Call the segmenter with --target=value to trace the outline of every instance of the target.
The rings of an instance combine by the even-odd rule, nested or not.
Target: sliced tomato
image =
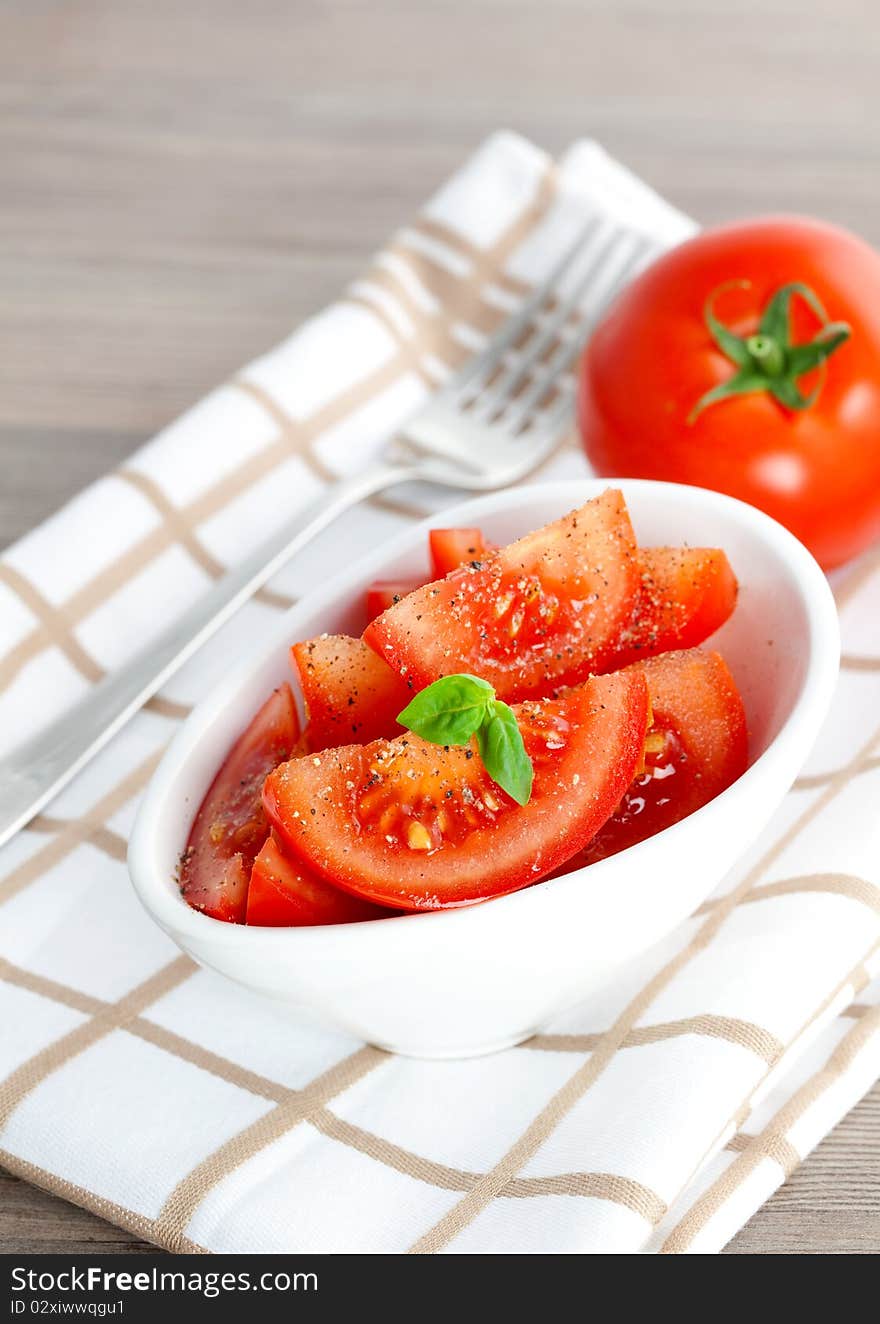
[[[367,621],[371,623],[374,619],[424,583],[424,580],[376,580],[369,585],[366,594]]]
[[[738,584],[727,557],[722,550],[710,548],[657,547],[640,549],[641,583],[632,618],[623,633],[609,665],[616,669],[642,659],[670,651],[694,647],[714,633],[732,614],[737,600]]]
[[[498,551],[476,567],[468,565],[441,580],[416,590],[376,619],[364,633],[365,642],[418,689],[444,675],[463,672],[477,674],[491,683],[503,699],[531,698],[561,685],[574,684],[600,668],[630,621],[640,584],[639,562],[632,528],[621,492],[610,489],[584,507]]]
[[[493,549],[478,528],[454,528],[450,529],[433,529],[429,531],[429,549],[433,579],[439,579],[463,565],[484,558]],[[366,606],[369,623],[427,581],[423,579],[392,579],[372,581],[366,592]]]
[[[429,530],[429,545],[433,578],[440,579],[463,565],[481,561],[494,549],[484,538],[480,528],[440,528]]]
[[[735,681],[720,654],[696,649],[657,657],[633,668],[642,672],[647,680],[653,709],[653,726],[646,739],[644,768],[625,795],[619,808],[583,851],[567,865],[567,870],[602,859],[653,835],[695,811],[729,786],[745,771],[747,764],[747,735],[744,709]]]
[[[179,877],[182,894],[190,905],[220,920],[239,923],[244,922],[251,865],[266,839],[269,830],[261,799],[262,784],[270,771],[292,756],[299,736],[299,723],[291,688],[286,683],[275,690],[228,753],[194,819],[185,851],[181,859]]]
[[[273,826],[294,857],[329,881],[369,900],[411,911],[458,906],[522,888],[546,875],[585,846],[618,805],[634,775],[642,755],[649,711],[648,688],[642,672],[630,671],[589,680],[554,699],[522,703],[514,709],[535,774],[530,802],[521,808],[487,776],[474,746],[445,748],[430,744],[409,733],[390,741],[326,750],[323,755],[292,760],[268,776],[263,801]]]
[[[272,927],[301,927],[354,922],[387,917],[392,912],[341,890],[323,880],[282,850],[271,834],[254,861],[247,898],[246,923],[251,926]]]
[[[383,737],[392,737],[402,730],[395,719],[412,697],[411,688],[361,640],[343,635],[324,635],[292,646],[291,655],[299,677],[308,719],[305,737],[308,750],[316,751],[340,744],[363,743]]]

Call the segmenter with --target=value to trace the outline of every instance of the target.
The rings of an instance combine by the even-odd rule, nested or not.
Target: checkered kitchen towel
[[[0,852],[0,1161],[14,1172],[170,1249],[221,1251],[703,1251],[719,1249],[876,1078],[880,1064],[880,830],[876,810],[880,788],[880,557],[848,571],[839,588],[847,653],[834,710],[809,765],[763,837],[713,898],[657,948],[625,967],[601,995],[520,1047],[481,1060],[409,1061],[287,1019],[183,957],[137,906],[125,872],[124,852],[138,797],[175,727],[239,647],[312,583],[424,512],[393,497],[360,507],[279,575],[32,825]],[[556,165],[520,138],[493,136],[386,247],[339,301],[211,396],[10,550],[0,564],[0,739],[11,746],[42,721],[57,720],[103,674],[121,663],[289,512],[340,473],[365,464],[387,434],[510,310],[590,213],[598,219],[596,243],[620,231],[643,260],[689,233],[692,225],[591,143],[579,143]],[[573,444],[545,467],[545,477],[583,476],[585,464]]]

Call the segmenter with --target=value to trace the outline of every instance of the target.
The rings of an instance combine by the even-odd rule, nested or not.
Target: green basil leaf
[[[523,740],[513,712],[507,704],[497,700],[477,732],[477,740],[481,759],[490,777],[521,806],[527,804],[530,798],[533,780],[533,766],[525,750]]]
[[[424,739],[437,744],[461,745],[467,743],[481,725],[494,698],[494,689],[488,682],[467,674],[459,674],[441,678],[418,693],[397,718],[398,722]]]

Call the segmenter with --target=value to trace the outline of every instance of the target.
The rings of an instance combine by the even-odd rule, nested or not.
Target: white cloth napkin
[[[876,632],[880,595],[875,556],[841,579],[846,657],[834,709],[809,765],[760,841],[698,914],[621,972],[604,993],[517,1049],[474,1061],[424,1062],[402,1059],[281,1016],[268,1004],[190,964],[140,910],[125,875],[125,842],[141,790],[177,723],[247,640],[294,597],[444,498],[424,491],[363,506],[319,540],[237,617],[49,808],[0,853],[0,1163],[167,1248],[216,1251],[669,1252],[718,1250],[870,1085],[880,1070],[880,823],[880,660]],[[692,225],[592,143],[577,143],[556,166],[525,141],[504,133],[489,139],[340,299],[8,551],[0,566],[0,735],[7,746],[64,713],[102,674],[121,663],[334,474],[365,464],[385,436],[550,267],[568,236],[589,212],[659,249],[690,233]],[[544,468],[545,478],[584,474],[585,463],[573,444]]]

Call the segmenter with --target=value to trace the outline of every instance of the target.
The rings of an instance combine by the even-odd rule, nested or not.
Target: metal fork
[[[220,580],[143,652],[100,682],[61,721],[33,737],[0,762],[0,845],[31,819],[66,784],[232,615],[312,538],[358,501],[397,485],[418,480],[457,489],[484,491],[504,487],[519,481],[546,459],[566,434],[571,421],[573,382],[568,372],[598,314],[645,254],[648,245],[620,232],[602,238],[596,221],[586,226],[546,279],[476,356],[467,361],[393,438],[380,462],[361,473],[335,485]],[[589,317],[575,318],[589,295],[591,300]]]

